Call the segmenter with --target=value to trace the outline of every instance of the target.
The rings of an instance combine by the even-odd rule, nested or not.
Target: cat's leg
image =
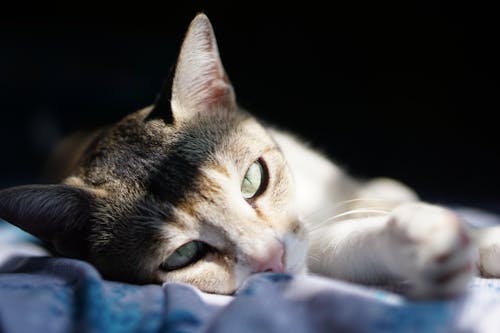
[[[399,206],[385,216],[378,216],[348,220],[311,229],[310,271],[359,283],[372,284],[407,282],[411,287],[408,293],[415,297],[441,297],[454,295],[463,291],[473,272],[473,266],[476,255],[474,250],[472,238],[454,213],[444,208],[422,203],[407,203]]]

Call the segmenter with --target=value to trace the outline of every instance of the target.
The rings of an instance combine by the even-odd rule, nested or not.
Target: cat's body
[[[191,25],[181,50],[171,89],[164,89],[156,104],[128,116],[116,124],[87,138],[78,137],[80,144],[75,147],[73,139],[58,153],[70,162],[63,164],[56,162],[63,177],[61,185],[36,185],[0,190],[0,216],[46,241],[60,254],[89,260],[107,277],[138,283],[187,282],[207,292],[232,293],[253,273],[268,271],[301,274],[307,271],[367,284],[408,282],[411,287],[408,292],[419,297],[444,296],[460,293],[472,274],[476,263],[483,275],[500,277],[500,233],[497,228],[473,234],[464,227],[455,214],[444,208],[418,202],[415,194],[400,183],[387,179],[364,182],[351,178],[328,159],[289,134],[264,127],[252,116],[237,106],[234,93],[220,61],[214,35],[208,20],[204,15],[198,15]]]

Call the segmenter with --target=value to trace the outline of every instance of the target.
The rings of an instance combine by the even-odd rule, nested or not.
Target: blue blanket
[[[500,332],[500,280],[475,278],[464,295],[449,300],[435,301],[411,301],[399,295],[380,289],[356,285],[340,281],[313,276],[291,276],[284,274],[265,273],[254,276],[232,297],[206,294],[188,285],[173,283],[140,286],[104,280],[92,266],[82,261],[44,256],[31,255],[11,256],[0,266],[0,332],[200,332],[384,332]],[[0,242],[4,249],[9,245],[21,247],[34,241],[20,231],[4,224],[0,229]],[[494,224],[500,221],[498,217],[464,209],[461,213],[472,224],[481,225]]]

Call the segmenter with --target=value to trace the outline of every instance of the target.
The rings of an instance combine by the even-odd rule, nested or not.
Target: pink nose
[[[265,254],[261,256],[250,256],[250,264],[252,268],[254,273],[263,272],[270,272],[283,273],[285,270],[285,249],[281,243],[276,243],[276,245],[271,246]]]

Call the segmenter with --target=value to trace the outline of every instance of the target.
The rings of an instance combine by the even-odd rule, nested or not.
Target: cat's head
[[[182,45],[171,87],[163,90],[154,106],[135,112],[101,133],[87,149],[74,172],[59,185],[37,185],[12,188],[0,191],[0,216],[48,242],[62,255],[86,259],[92,263],[107,277],[138,283],[156,283],[175,281],[192,284],[207,292],[232,293],[252,273],[267,271],[297,273],[305,270],[306,233],[295,213],[292,177],[280,149],[270,135],[252,116],[238,108],[233,90],[220,60],[215,38],[210,23],[205,15],[199,14],[192,22]]]

